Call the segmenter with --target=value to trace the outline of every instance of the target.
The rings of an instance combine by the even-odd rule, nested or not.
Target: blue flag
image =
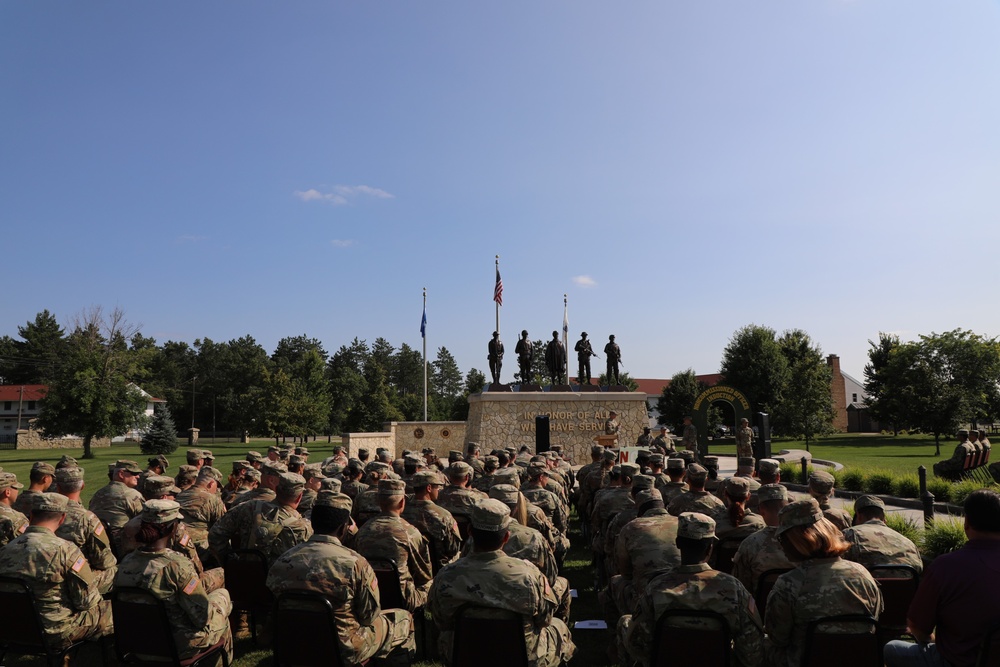
[[[426,338],[426,326],[427,322],[426,311],[426,305],[424,308],[420,330],[422,338]]]

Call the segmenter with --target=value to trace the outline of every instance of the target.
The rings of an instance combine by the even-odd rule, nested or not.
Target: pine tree
[[[161,454],[171,454],[177,449],[178,445],[176,428],[168,408],[164,405],[155,411],[149,430],[144,434],[139,447],[143,453],[148,455]]]

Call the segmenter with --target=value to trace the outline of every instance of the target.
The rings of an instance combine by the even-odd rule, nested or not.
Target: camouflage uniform
[[[181,659],[189,658],[225,639],[225,649],[232,661],[232,638],[229,621],[232,605],[229,593],[224,587],[209,593],[191,561],[170,548],[154,552],[136,550],[125,557],[120,564],[115,582],[117,586],[142,588],[164,603],[173,633],[174,641]]]
[[[39,526],[29,526],[24,533],[0,550],[0,575],[20,579],[32,589],[45,634],[52,647],[60,650],[73,641],[104,636],[113,633],[113,625],[110,602],[102,600],[86,558],[77,546],[57,536],[47,528]]]
[[[850,514],[845,510],[832,507],[829,502],[829,498],[817,498],[820,508],[823,512],[824,517],[836,526],[839,530],[843,531],[851,527],[852,519]]]
[[[675,517],[685,512],[699,512],[712,516],[721,508],[725,508],[724,503],[715,496],[706,491],[694,491],[688,490],[678,495],[670,501],[667,508],[669,513]]]
[[[143,497],[139,492],[120,481],[113,481],[98,490],[91,499],[89,506],[90,511],[97,515],[110,533],[109,538],[117,547],[117,536],[119,532],[130,519],[139,515],[143,507]]]
[[[651,442],[651,448],[658,448],[662,453],[667,454],[676,450],[675,449],[672,440],[668,435],[659,435]]]
[[[457,559],[461,548],[461,537],[456,521],[450,513],[430,500],[413,500],[407,502],[401,517],[419,530],[429,544],[433,571],[435,575],[441,568]]]
[[[399,517],[387,515],[380,515],[366,522],[357,533],[355,540],[355,550],[370,561],[382,561],[391,560],[395,562],[402,592],[408,611],[413,611],[425,604],[427,593],[434,574],[428,545],[417,529]]]
[[[307,540],[312,534],[312,529],[308,521],[302,518],[295,509],[260,499],[236,505],[213,525],[208,536],[209,546],[219,562],[224,564],[226,556],[233,548],[231,541],[235,539],[237,549],[258,549],[265,553],[268,563],[272,563],[283,553],[293,546]]]
[[[34,496],[40,495],[42,491],[27,489],[20,491],[17,498],[11,507],[25,517],[30,517]]]
[[[877,619],[883,608],[883,602],[878,585],[863,566],[837,557],[812,559],[800,562],[796,568],[778,578],[768,598],[765,619],[766,636],[765,647],[769,664],[779,667],[798,667],[801,663],[807,628],[810,622],[823,617],[846,614],[867,614]]]
[[[103,525],[96,515],[85,508],[77,501],[69,500],[65,521],[55,532],[57,536],[76,545],[86,557],[92,571],[95,584],[102,595],[108,593],[113,585],[117,569],[117,560],[112,551],[110,541]]]
[[[407,644],[410,640],[412,620],[407,610],[380,610],[377,580],[369,562],[357,553],[343,546],[335,536],[315,534],[308,541],[294,547],[281,556],[270,569],[266,584],[276,596],[287,590],[301,590],[319,593],[327,597],[333,607],[338,632],[341,660],[344,665],[355,665],[372,658],[385,658],[394,648]]]
[[[688,424],[684,426],[681,445],[688,451],[697,452],[697,448],[698,444],[697,439],[697,428],[692,424]]]
[[[469,489],[457,486],[446,486],[440,491],[437,502],[439,506],[447,510],[453,515],[457,515],[470,516],[472,506],[488,497],[486,493],[473,489]]]
[[[303,491],[302,497],[297,508],[300,514],[306,517],[313,507],[318,496],[318,491],[308,488]]]
[[[753,457],[753,450],[752,445],[754,438],[754,431],[748,426],[737,430],[736,437],[737,457],[744,458]]]
[[[952,479],[957,479],[963,471],[965,461],[968,455],[975,452],[975,449],[968,440],[963,439],[956,447],[951,458],[936,462],[933,466],[933,471],[936,476]]]
[[[661,508],[653,508],[624,526],[617,538],[614,553],[617,573],[610,581],[611,596],[619,613],[627,613],[634,608],[636,594],[644,590],[650,579],[658,573],[671,570],[680,564],[680,553],[675,545],[677,534],[677,519]]]
[[[533,564],[509,556],[500,550],[485,552],[474,552],[445,567],[435,578],[428,600],[428,606],[440,631],[439,647],[446,664],[452,664],[451,657],[456,612],[464,605],[470,603],[480,606],[510,611],[522,615],[529,667],[556,667],[569,661],[575,650],[570,631],[564,622],[552,616],[559,602],[545,576]]]
[[[776,527],[767,526],[744,539],[733,558],[732,575],[739,579],[744,586],[752,592],[756,591],[760,576],[769,570],[794,568],[795,564],[789,561],[775,535]]]
[[[357,480],[343,481],[341,491],[355,501],[358,495],[369,489],[369,485],[363,483]]]
[[[734,643],[734,663],[746,667],[755,667],[761,663],[763,638],[762,625],[751,595],[738,580],[731,576],[711,569],[706,562],[692,565],[680,565],[671,572],[653,578],[639,599],[634,615],[624,616],[618,626],[629,654],[643,665],[648,665],[657,621],[664,611],[681,609],[714,611],[725,617]],[[685,627],[703,627],[706,621],[698,619],[677,622]]]
[[[716,521],[716,535],[720,542],[740,543],[750,536],[766,527],[764,520],[761,516],[747,510],[744,516],[738,525],[733,525],[729,515],[728,508],[723,507],[711,515]]]
[[[2,547],[17,537],[24,532],[28,525],[28,518],[22,513],[4,504],[0,504],[0,547]]]
[[[668,481],[661,486],[657,485],[655,488],[660,492],[666,505],[669,506],[673,499],[688,491],[688,485],[684,482],[676,482]]]
[[[251,490],[237,494],[234,498],[228,510],[231,511],[237,506],[247,502],[258,500],[270,502],[274,501],[276,497],[274,490],[263,487],[258,487]]]
[[[181,492],[175,499],[181,507],[181,511],[190,536],[194,539],[196,547],[203,551],[208,548],[208,533],[211,528],[227,511],[224,504],[219,496],[199,486],[195,486]]]
[[[224,569],[220,567],[206,569],[200,557],[194,541],[188,533],[184,522],[179,522],[176,532],[167,546],[172,550],[190,560],[199,576],[206,591],[210,593],[224,587],[225,583],[224,574]],[[123,559],[129,554],[141,547],[135,539],[141,526],[141,515],[130,520],[119,534],[119,553]]]
[[[377,491],[377,487],[370,487],[354,498],[352,508],[352,517],[360,526],[381,513],[378,502]]]
[[[923,565],[919,552],[912,541],[889,527],[880,519],[872,519],[864,523],[851,527],[844,531],[844,537],[851,545],[851,549],[844,555],[845,559],[859,563],[868,568],[877,565],[893,565],[900,564],[913,566],[918,573],[922,571]]]
[[[528,501],[537,506],[543,511],[554,527],[561,535],[565,535],[569,528],[568,511],[568,505],[562,502],[557,496],[547,489],[530,486],[520,490]]]

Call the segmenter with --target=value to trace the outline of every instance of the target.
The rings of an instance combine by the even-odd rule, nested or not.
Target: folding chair
[[[330,601],[318,592],[287,590],[278,595],[274,607],[274,631],[273,650],[275,667],[354,667],[343,662],[334,610]]]
[[[754,594],[755,604],[762,619],[764,618],[765,611],[768,597],[778,578],[783,574],[790,571],[793,568],[780,568],[766,571],[758,578],[757,586]]]
[[[529,663],[524,630],[525,621],[522,616],[510,611],[478,606],[470,603],[460,607],[456,615],[452,649],[452,664],[457,666],[472,665],[479,667],[528,667]]]
[[[267,573],[269,568],[265,554],[259,550],[247,549],[238,549],[227,554],[224,565],[226,587],[230,593],[234,612],[243,611],[248,612],[251,635],[255,645],[257,641],[256,623],[258,613],[265,618],[273,606],[274,598],[266,584]]]
[[[385,609],[407,609],[399,577],[399,573],[395,561],[388,559],[368,561],[375,573],[379,588],[380,608]],[[422,642],[418,655],[425,656],[429,645],[428,636],[428,625],[425,618],[424,607],[420,607],[412,611],[415,632]]]
[[[842,667],[844,663],[844,656],[850,656],[851,667],[883,667],[882,650],[878,632],[878,623],[873,617],[863,614],[848,614],[821,618],[811,622],[807,627],[806,642],[803,656],[802,667]],[[823,626],[846,623],[858,626],[856,630],[849,632],[839,632],[823,631]]]
[[[5,617],[0,626],[0,663],[9,652],[25,655],[44,656],[50,666],[60,666],[67,655],[78,650],[85,642],[77,641],[58,652],[47,642],[43,622],[35,604],[34,595],[28,584],[19,579],[11,577],[0,577],[0,606],[4,611]]]
[[[906,633],[907,627],[906,617],[909,606],[919,586],[919,574],[914,567],[907,565],[894,565],[887,564],[872,566],[869,570],[881,589],[884,605],[884,609],[879,618],[879,627],[881,638],[883,644],[893,639],[897,639]]]
[[[671,609],[664,612],[657,620],[650,660],[651,667],[666,667],[670,665],[697,665],[701,667],[729,667],[731,644],[731,637],[727,621],[723,616],[715,612],[705,610]],[[717,627],[690,627],[690,621],[707,620]]]

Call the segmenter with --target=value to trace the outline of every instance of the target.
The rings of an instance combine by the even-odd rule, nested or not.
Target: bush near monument
[[[143,436],[139,446],[143,454],[151,455],[160,454],[172,454],[178,447],[176,428],[167,406],[161,406],[155,412],[150,427]]]

